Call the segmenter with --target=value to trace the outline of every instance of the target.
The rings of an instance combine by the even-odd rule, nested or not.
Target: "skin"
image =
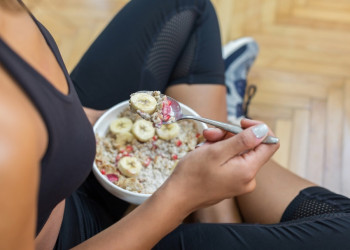
[[[264,138],[257,139],[251,129],[258,122],[246,120],[241,123],[246,129],[238,135],[227,134],[218,129],[206,130],[203,135],[210,142],[193,151],[180,161],[173,174],[152,197],[132,211],[117,223],[76,247],[76,249],[150,249],[163,237],[178,226],[188,215],[199,209],[213,205],[223,200],[230,201],[232,197],[238,197],[240,209],[252,203],[260,194],[256,186],[266,175],[270,175],[274,168],[264,166],[280,145],[260,144]],[[41,116],[26,95],[0,64],[0,112],[2,116],[0,122],[0,199],[6,201],[0,208],[0,249],[52,249],[57,237],[62,220],[64,209],[64,200],[56,206],[40,234],[35,239],[35,232],[40,162],[46,151],[48,140],[47,130]],[[68,87],[63,74],[40,32],[26,12],[11,12],[0,7],[0,37],[18,54],[47,79],[56,89],[64,94],[68,94]],[[223,120],[225,115],[224,88],[216,85],[196,86],[188,86],[184,84],[169,88],[167,93],[196,109],[202,115],[214,119]],[[199,100],[183,96],[190,91],[202,91],[201,98],[210,95],[213,101],[212,105],[198,105]],[[85,109],[87,115],[92,124],[103,112]],[[288,196],[276,212],[276,217],[279,217],[289,198],[296,193],[288,192]],[[245,219],[253,219],[256,211],[252,208],[243,214]],[[261,173],[255,178],[260,168],[268,170]],[[269,222],[277,219],[267,217]],[[302,181],[299,187],[306,184]]]
[[[196,110],[197,113],[203,117],[223,122],[227,122],[226,97],[226,88],[224,85],[212,84],[196,84],[192,85],[184,84],[180,84],[173,86],[171,86],[166,90],[166,94]],[[222,201],[215,205],[198,210],[191,216],[191,220],[207,223],[237,223],[242,222],[241,216],[238,208],[235,199],[228,199]]]

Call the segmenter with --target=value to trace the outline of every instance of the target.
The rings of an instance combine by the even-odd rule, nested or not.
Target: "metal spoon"
[[[167,95],[167,99],[171,101],[171,104],[170,104],[172,111],[170,115],[176,119],[171,119],[167,122],[163,121],[162,123],[164,124],[168,124],[184,119],[190,119],[195,120],[209,124],[235,134],[237,134],[243,131],[243,129],[238,125],[225,123],[205,118],[199,117],[201,116],[184,115],[181,108],[180,104],[174,99],[168,96]],[[263,143],[270,144],[275,144],[279,142],[279,139],[275,137],[271,136],[267,136],[263,142]]]

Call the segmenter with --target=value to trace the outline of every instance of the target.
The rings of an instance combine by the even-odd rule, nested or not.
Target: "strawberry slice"
[[[117,175],[113,174],[108,174],[106,175],[109,181],[114,182],[118,181],[119,179],[119,177]]]

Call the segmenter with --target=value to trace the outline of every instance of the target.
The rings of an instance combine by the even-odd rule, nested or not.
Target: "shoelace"
[[[253,97],[255,96],[257,90],[257,86],[253,84],[248,86],[247,87],[247,91],[246,89],[247,97],[247,101],[244,103],[243,108],[244,106],[243,111],[245,117],[249,118],[248,113],[249,106]]]

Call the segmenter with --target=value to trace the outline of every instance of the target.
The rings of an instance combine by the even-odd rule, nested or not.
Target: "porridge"
[[[139,193],[150,194],[154,192],[168,177],[171,174],[179,160],[196,147],[203,139],[202,135],[198,132],[197,125],[194,121],[188,120],[184,120],[167,125],[163,125],[157,128],[153,126],[152,122],[146,120],[129,108],[126,108],[115,120],[110,123],[109,130],[105,136],[96,135],[97,145],[97,152],[95,162],[100,172],[110,181],[116,185],[127,190]]]

